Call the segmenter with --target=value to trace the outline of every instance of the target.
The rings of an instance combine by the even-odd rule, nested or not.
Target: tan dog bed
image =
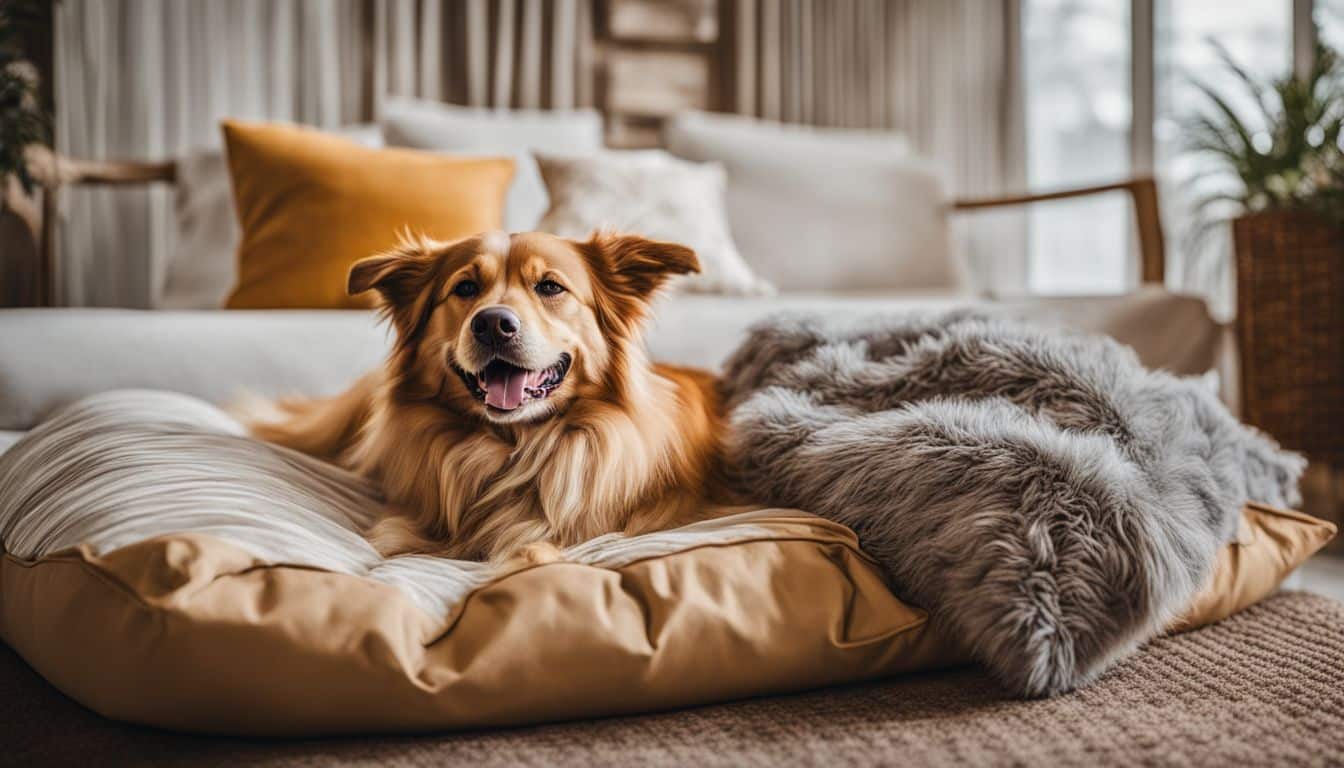
[[[812,687],[962,663],[964,653],[929,627],[924,611],[898,601],[846,528],[794,510],[761,510],[640,537],[607,536],[566,551],[566,561],[504,573],[488,565],[417,556],[382,559],[356,533],[378,506],[371,489],[339,469],[250,440],[230,418],[202,402],[167,393],[115,392],[80,401],[35,430],[0,457],[0,635],[48,680],[85,705],[113,718],[183,730],[269,735],[412,731],[523,723],[660,709]],[[1334,527],[1304,516],[1251,506],[1234,541],[1185,626],[1217,619],[1271,592],[1285,574],[1327,541]]]

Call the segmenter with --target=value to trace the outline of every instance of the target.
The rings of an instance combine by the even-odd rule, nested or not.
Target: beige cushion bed
[[[0,455],[0,635],[48,680],[82,703],[112,718],[175,729],[260,735],[403,732],[525,723],[660,709],[806,688],[965,663],[963,651],[930,628],[925,611],[898,601],[848,529],[802,512],[767,508],[641,537],[606,536],[565,551],[566,562],[510,570],[419,555],[381,559],[356,532],[378,508],[371,488],[358,478],[301,455],[250,441],[231,418],[199,400],[164,392],[120,391],[91,397],[67,408]],[[1217,574],[1210,586],[1223,592],[1207,614],[1186,617],[1192,627],[1262,597],[1334,532],[1331,525],[1254,506],[1221,569],[1260,568],[1257,576]]]

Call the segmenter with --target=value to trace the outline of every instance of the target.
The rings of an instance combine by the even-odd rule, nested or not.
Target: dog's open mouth
[[[471,393],[489,407],[505,411],[511,411],[528,402],[544,399],[561,385],[570,367],[572,360],[570,354],[562,353],[556,363],[544,369],[532,370],[519,367],[501,359],[495,359],[479,372],[472,374],[454,366]]]

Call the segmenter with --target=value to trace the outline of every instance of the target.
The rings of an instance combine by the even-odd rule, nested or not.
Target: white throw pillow
[[[718,163],[692,163],[677,159],[659,150],[641,151],[611,151],[579,156],[537,155],[537,161],[552,203],[537,228],[560,236],[581,238],[600,228],[635,233],[656,239],[678,242],[696,250],[702,272],[677,279],[674,287],[692,292],[749,295],[772,294],[773,286],[755,276],[741,257],[730,234],[724,211],[725,172]]]
[[[529,231],[534,229],[549,205],[546,191],[532,156],[533,151],[567,154],[583,154],[599,151],[603,145],[602,117],[594,110],[516,110],[473,108],[426,101],[399,99],[388,101],[382,108],[381,123],[388,145],[443,152],[490,155],[513,154],[516,161],[516,173],[506,202],[505,227],[511,231]]]
[[[944,290],[965,288],[964,270],[955,258],[944,191],[939,174],[925,162],[912,156],[907,141],[899,134],[784,125],[738,116],[691,112],[675,115],[664,128],[667,147],[675,155],[693,161],[722,163],[727,173],[726,209],[729,225],[744,258],[755,272],[785,291],[837,291]]]
[[[189,152],[177,160],[175,187],[175,242],[165,266],[165,284],[157,306],[170,309],[216,309],[221,307],[234,286],[237,276],[236,253],[241,234],[234,207],[229,173],[223,149],[216,146],[200,148]],[[367,124],[346,127],[333,132],[368,147],[380,147],[384,143],[378,125]]]

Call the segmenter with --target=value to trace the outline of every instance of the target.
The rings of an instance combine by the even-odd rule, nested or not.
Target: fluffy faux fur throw
[[[1207,577],[1220,545],[1234,537],[1244,500],[1294,507],[1304,460],[1235,420],[1202,383],[1144,369],[1130,349],[1108,339],[1055,332],[962,314],[929,318],[877,317],[842,323],[811,317],[781,317],[757,326],[728,363],[725,384],[732,411],[729,447],[745,488],[765,502],[804,509],[851,526],[902,597],[926,608],[947,636],[958,640],[1011,689],[1025,695],[1049,695],[1083,685],[1173,621]]]

